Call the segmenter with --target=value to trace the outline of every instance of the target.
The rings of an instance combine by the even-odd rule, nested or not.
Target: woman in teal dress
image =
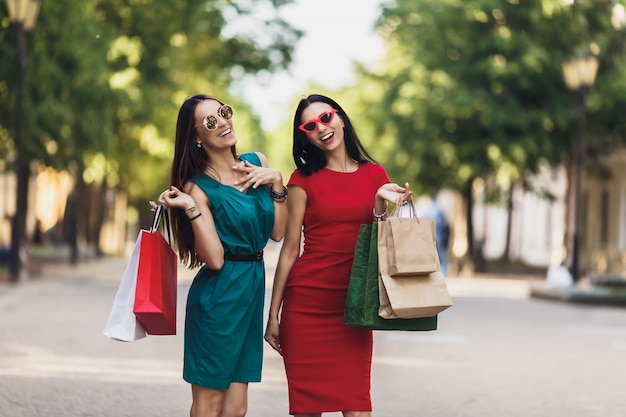
[[[280,172],[270,168],[262,153],[237,154],[232,107],[213,97],[197,95],[186,100],[180,108],[176,129],[175,150],[171,174],[171,186],[158,197],[160,203],[171,209],[172,226],[181,262],[191,268],[201,267],[194,279],[188,294],[185,321],[183,378],[192,385],[191,417],[217,417],[244,416],[247,410],[248,382],[260,382],[263,350],[263,309],[265,285],[263,250],[269,239],[280,241],[285,234],[287,192]]]

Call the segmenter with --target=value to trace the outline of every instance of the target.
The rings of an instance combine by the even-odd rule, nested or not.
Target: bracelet
[[[283,193],[277,192],[276,192],[271,186],[269,190],[271,198],[276,201],[286,199],[288,192],[287,188],[283,185]]]
[[[381,221],[385,219],[387,213],[385,212],[378,214],[375,212],[375,208],[374,207],[372,211],[375,221]]]
[[[193,221],[194,220],[201,216],[202,213],[199,213],[193,217],[187,219],[189,219],[189,221]]]
[[[194,200],[194,204],[186,208],[185,211],[191,211],[192,213],[196,211],[196,204]]]

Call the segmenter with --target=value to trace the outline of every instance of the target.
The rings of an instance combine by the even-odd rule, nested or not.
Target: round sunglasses
[[[315,119],[310,120],[303,123],[298,127],[301,131],[305,132],[310,133],[314,132],[317,128],[319,122],[325,125],[329,125],[332,121],[334,117],[334,114],[338,112],[338,109],[332,109],[321,114]]]
[[[227,104],[223,104],[217,111],[216,115],[208,115],[203,117],[201,125],[196,126],[196,128],[203,126],[209,131],[213,131],[217,129],[218,124],[218,120],[216,116],[219,115],[222,119],[227,120],[232,119],[234,112],[233,107]]]

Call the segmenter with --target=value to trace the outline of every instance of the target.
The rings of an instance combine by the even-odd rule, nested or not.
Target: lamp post
[[[582,151],[585,132],[586,111],[585,102],[585,97],[588,90],[594,84],[597,71],[599,65],[598,60],[595,56],[588,54],[575,56],[563,65],[563,71],[566,84],[569,89],[575,93],[576,97],[575,114],[578,124],[578,135],[572,142],[573,172],[574,180],[573,187],[574,195],[573,204],[571,213],[573,221],[572,244],[571,245],[572,252],[570,270],[574,283],[579,279],[579,257],[580,245],[581,211],[582,202],[581,189]]]
[[[12,281],[17,281],[20,275],[21,265],[20,254],[21,246],[25,233],[28,182],[29,178],[29,166],[24,162],[23,129],[23,112],[24,78],[26,63],[26,33],[34,27],[40,6],[39,0],[6,0],[7,7],[11,21],[15,24],[16,28],[17,47],[15,105],[15,133],[14,137],[15,153],[16,195],[16,205],[11,230],[10,275]]]

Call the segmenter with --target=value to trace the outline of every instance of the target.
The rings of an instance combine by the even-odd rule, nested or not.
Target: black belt
[[[255,254],[246,255],[226,253],[224,255],[224,259],[226,260],[242,262],[248,262],[257,261],[263,259],[263,251],[261,251]]]

